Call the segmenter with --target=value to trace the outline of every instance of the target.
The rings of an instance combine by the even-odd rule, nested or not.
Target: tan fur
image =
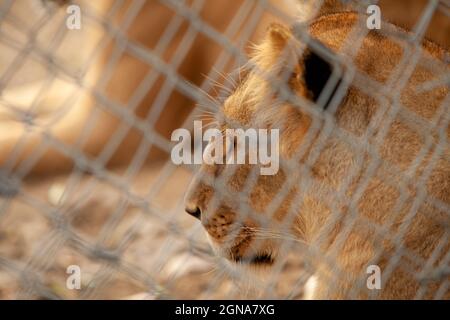
[[[419,22],[426,10],[427,6],[431,4],[429,0],[380,0],[378,1],[372,1],[380,7],[381,16],[383,20],[402,27],[407,30],[412,30]],[[444,12],[447,10],[442,2],[433,13],[424,33],[425,37],[446,48],[450,48],[450,38],[448,35],[450,32],[450,20]],[[345,4],[342,0],[324,0],[319,10],[319,16],[327,14],[345,11],[351,11],[355,9],[355,3],[349,1]],[[358,9],[364,11],[364,6]]]
[[[381,85],[388,85],[388,94],[384,96],[356,80],[350,86],[333,117],[336,126],[325,140],[320,142],[318,134],[307,136],[318,118],[310,108],[299,109],[281,98],[281,92],[271,86],[288,75],[287,83],[297,98],[309,100],[310,96],[301,79],[303,67],[299,52],[304,46],[296,41],[287,27],[274,24],[253,55],[252,61],[256,66],[223,105],[219,122],[221,128],[240,126],[259,128],[279,128],[282,162],[292,159],[297,149],[312,143],[295,167],[282,167],[275,176],[259,176],[248,194],[236,201],[236,196],[245,190],[251,166],[216,165],[212,166],[203,165],[187,194],[187,208],[201,208],[201,219],[217,253],[231,260],[251,258],[262,253],[270,254],[276,262],[284,257],[281,247],[283,240],[295,238],[298,243],[307,243],[307,249],[299,250],[313,266],[315,276],[314,291],[310,297],[317,299],[368,298],[374,293],[365,286],[366,267],[375,262],[382,270],[382,289],[377,294],[377,298],[394,299],[412,299],[418,291],[419,283],[416,277],[439,245],[443,246],[433,265],[437,267],[450,247],[450,241],[439,244],[448,231],[448,213],[443,212],[427,201],[417,201],[425,194],[450,206],[450,151],[448,147],[450,132],[447,121],[444,127],[444,137],[433,124],[429,129],[407,120],[407,115],[412,114],[429,124],[442,108],[449,93],[448,86],[442,85],[421,93],[416,92],[416,86],[448,74],[449,68],[443,62],[445,51],[429,41],[424,41],[420,58],[404,85],[398,84],[409,64],[411,57],[402,66],[402,57],[407,54],[405,43],[382,35],[374,31],[368,32],[354,58],[350,56],[354,43],[346,44],[345,40],[358,21],[357,14],[348,12],[323,16],[311,24],[310,34],[338,55],[354,62],[360,74]],[[373,167],[374,155],[365,151],[368,144],[374,145],[377,136],[387,133],[376,150],[382,165]],[[403,107],[388,127],[383,128],[397,95]],[[287,189],[272,218],[265,212],[277,194]],[[424,298],[430,298],[435,294],[443,279],[428,282]],[[406,31],[385,22],[381,30],[404,35]],[[305,171],[304,162],[319,147],[319,155],[310,168]],[[303,200],[295,207],[293,219],[287,221],[287,230],[283,224],[290,216],[286,215],[299,196]],[[227,182],[227,191],[217,186],[219,178],[228,174],[232,177]],[[389,277],[385,274],[389,261],[396,257],[400,258]],[[396,239],[409,255],[402,255],[396,252]],[[428,176],[421,180],[421,176],[430,164],[431,168]],[[413,161],[419,157],[424,150],[424,157],[412,168]],[[426,141],[431,143],[431,149],[424,149]],[[220,199],[213,208],[212,198]],[[411,210],[418,212],[414,216],[407,215]],[[400,197],[402,201],[400,206],[395,206]],[[348,198],[337,196],[340,191]],[[246,216],[245,205],[251,210]],[[305,182],[312,182],[307,190]],[[369,127],[373,134],[367,137]],[[439,151],[436,159],[431,155]],[[442,125],[442,115],[437,124]],[[349,134],[350,140],[342,139]],[[379,232],[384,227],[386,234]]]

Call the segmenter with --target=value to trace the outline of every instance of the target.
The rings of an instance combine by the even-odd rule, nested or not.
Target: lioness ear
[[[268,35],[270,40],[273,47],[279,49],[279,50],[283,50],[291,36],[291,34],[290,30],[286,27],[280,24],[276,23],[271,23],[268,29]]]
[[[340,79],[329,82],[333,72],[333,66],[329,61],[334,55],[330,50],[314,39],[316,47],[320,47],[321,54],[317,53],[308,45],[298,63],[294,60],[294,65],[288,68],[293,68],[292,73],[296,79],[291,79],[296,85],[298,89],[310,99],[326,108],[330,102],[341,81]],[[265,65],[272,68],[277,65],[278,60],[282,59],[290,61],[290,59],[298,59],[298,55],[295,54],[297,46],[291,29],[281,24],[273,23],[268,28],[267,42],[272,50],[272,59],[268,58],[264,59]],[[321,94],[324,90],[332,90],[321,96]],[[280,53],[284,53],[283,57]]]
[[[317,53],[309,49],[306,49],[302,59],[298,62],[303,68],[301,77],[308,93],[310,99],[317,103],[318,101],[330,80],[333,72],[333,65],[326,59]],[[326,88],[332,91],[324,96],[325,100],[322,99],[322,103],[325,110],[330,102],[341,81],[339,78],[338,80],[333,83],[330,82],[330,86]]]
[[[332,73],[332,66],[328,62],[313,51],[307,50],[304,57],[303,64],[304,68],[303,73],[303,77],[304,83],[307,89],[311,95],[311,99],[316,102],[319,97]]]

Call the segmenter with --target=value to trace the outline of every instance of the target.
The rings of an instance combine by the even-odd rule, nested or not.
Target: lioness
[[[278,24],[271,25],[263,41],[257,46],[248,66],[242,70],[242,79],[217,114],[217,127],[222,130],[229,128],[278,128],[280,132],[280,171],[272,176],[258,176],[257,165],[202,165],[186,194],[186,211],[200,220],[217,255],[226,258],[231,265],[263,271],[267,277],[281,266],[288,250],[304,256],[313,275],[308,282],[305,298],[324,299],[362,298],[407,299],[418,297],[449,297],[445,284],[449,277],[438,271],[445,267],[450,246],[448,231],[450,196],[450,163],[448,103],[449,87],[441,80],[448,76],[449,66],[444,62],[446,51],[426,39],[421,44],[405,41],[409,33],[393,24],[383,23],[380,31],[366,29],[364,16],[351,12],[323,15],[308,27],[312,41],[293,36],[297,31]],[[373,265],[381,271],[381,286],[375,290],[365,283]]]

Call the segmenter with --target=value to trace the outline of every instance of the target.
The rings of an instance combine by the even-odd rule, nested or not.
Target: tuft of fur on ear
[[[269,71],[273,74],[278,74],[282,71],[286,61],[295,61],[296,59],[295,49],[296,41],[291,41],[293,37],[290,29],[282,24],[272,23],[269,27],[262,42],[254,47],[255,50],[252,54],[252,59],[262,71]]]
[[[277,23],[271,23],[268,29],[268,35],[271,42],[274,47],[282,51],[288,42],[291,36],[291,31],[285,26],[281,24]]]

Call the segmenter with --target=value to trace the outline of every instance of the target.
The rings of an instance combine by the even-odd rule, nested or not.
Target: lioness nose
[[[186,206],[185,210],[187,213],[200,220],[201,218],[201,211],[199,207],[195,206],[192,207]]]

